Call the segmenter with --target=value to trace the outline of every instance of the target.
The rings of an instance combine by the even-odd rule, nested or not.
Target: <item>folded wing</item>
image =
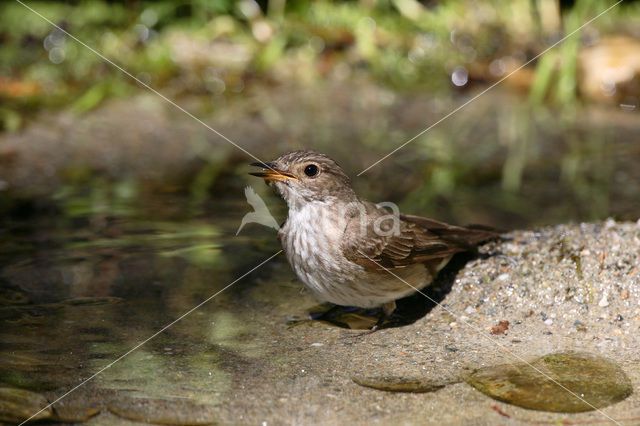
[[[401,267],[417,263],[425,263],[431,270],[443,260],[458,252],[473,251],[479,243],[499,236],[497,232],[484,227],[459,227],[421,217],[401,214],[392,219],[389,212],[378,207],[371,203],[366,203],[368,219],[364,228],[358,216],[354,217],[347,226],[347,233],[349,237],[344,239],[342,250],[344,255],[350,260],[366,268],[376,269]],[[375,218],[387,215],[387,219],[381,223],[397,220],[395,232],[380,232],[380,224],[376,233]]]

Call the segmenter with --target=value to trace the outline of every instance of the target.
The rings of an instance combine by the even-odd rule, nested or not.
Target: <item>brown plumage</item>
[[[387,315],[395,309],[395,300],[408,295],[430,283],[455,253],[474,250],[479,243],[496,237],[498,233],[486,227],[460,227],[417,216],[401,214],[359,198],[351,187],[349,179],[336,162],[325,155],[309,151],[296,151],[284,155],[270,163],[252,163],[263,168],[263,172],[251,173],[274,185],[289,207],[288,219],[277,234],[292,267],[298,276],[319,299],[341,305],[367,307],[382,306]]]
[[[368,232],[365,236],[354,232],[355,237],[346,241],[343,250],[345,257],[365,267],[386,268],[394,268],[419,263],[436,264],[456,253],[474,250],[478,243],[496,237],[496,232],[488,229],[479,229],[456,226],[417,216],[399,214],[399,234],[387,236],[379,235],[374,232]],[[375,204],[365,201],[371,218],[381,213],[375,210]],[[357,227],[358,223],[352,223],[350,227]]]

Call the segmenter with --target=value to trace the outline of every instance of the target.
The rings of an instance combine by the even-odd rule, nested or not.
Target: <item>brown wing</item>
[[[360,230],[360,223],[357,217],[348,225],[348,232],[343,244],[343,254],[350,260],[362,266],[375,269],[400,267],[418,263],[424,263],[430,266],[438,264],[444,259],[456,253],[473,250],[478,243],[497,236],[498,234],[490,230],[458,227],[416,216],[404,215],[397,216],[398,224],[398,232],[388,235],[380,235],[380,232],[375,232],[373,224],[376,216],[389,215],[387,211],[380,211],[367,205],[368,225],[364,230]],[[386,221],[392,222],[391,218]]]
[[[476,225],[458,226],[452,225],[422,217],[410,215],[400,214],[401,220],[415,224],[444,240],[462,247],[467,247],[467,250],[475,250],[476,246],[481,243],[498,237],[503,231],[482,225]]]

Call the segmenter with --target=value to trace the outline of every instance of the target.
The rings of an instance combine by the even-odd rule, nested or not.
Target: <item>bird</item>
[[[430,285],[455,253],[474,251],[479,244],[497,237],[499,232],[484,226],[456,226],[423,217],[400,213],[391,203],[376,204],[359,197],[353,190],[349,178],[337,162],[322,153],[302,150],[287,153],[270,162],[256,162],[250,164],[263,170],[249,174],[263,178],[267,184],[273,186],[289,207],[287,218],[277,234],[288,261],[297,276],[319,301],[332,303],[336,305],[366,308],[382,307],[382,315],[372,330],[377,329],[396,309],[395,301]]]
[[[248,203],[253,207],[254,211],[245,214],[237,231],[236,236],[238,235],[244,226],[248,223],[257,223],[278,230],[280,227],[271,214],[268,208],[260,196],[258,196],[251,186],[247,186],[244,192]]]

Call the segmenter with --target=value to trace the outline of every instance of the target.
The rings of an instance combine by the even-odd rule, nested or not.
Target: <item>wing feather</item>
[[[391,213],[376,206],[372,203],[366,202],[368,220],[368,225],[364,234],[360,230],[360,223],[357,217],[348,226],[342,248],[343,254],[350,260],[362,266],[375,269],[404,267],[412,264],[421,263],[432,265],[459,252],[474,250],[478,243],[496,237],[498,233],[486,228],[471,228],[455,226],[421,217],[402,214],[395,218],[399,221],[399,232],[391,235],[384,235],[374,232],[373,222],[376,218]]]

